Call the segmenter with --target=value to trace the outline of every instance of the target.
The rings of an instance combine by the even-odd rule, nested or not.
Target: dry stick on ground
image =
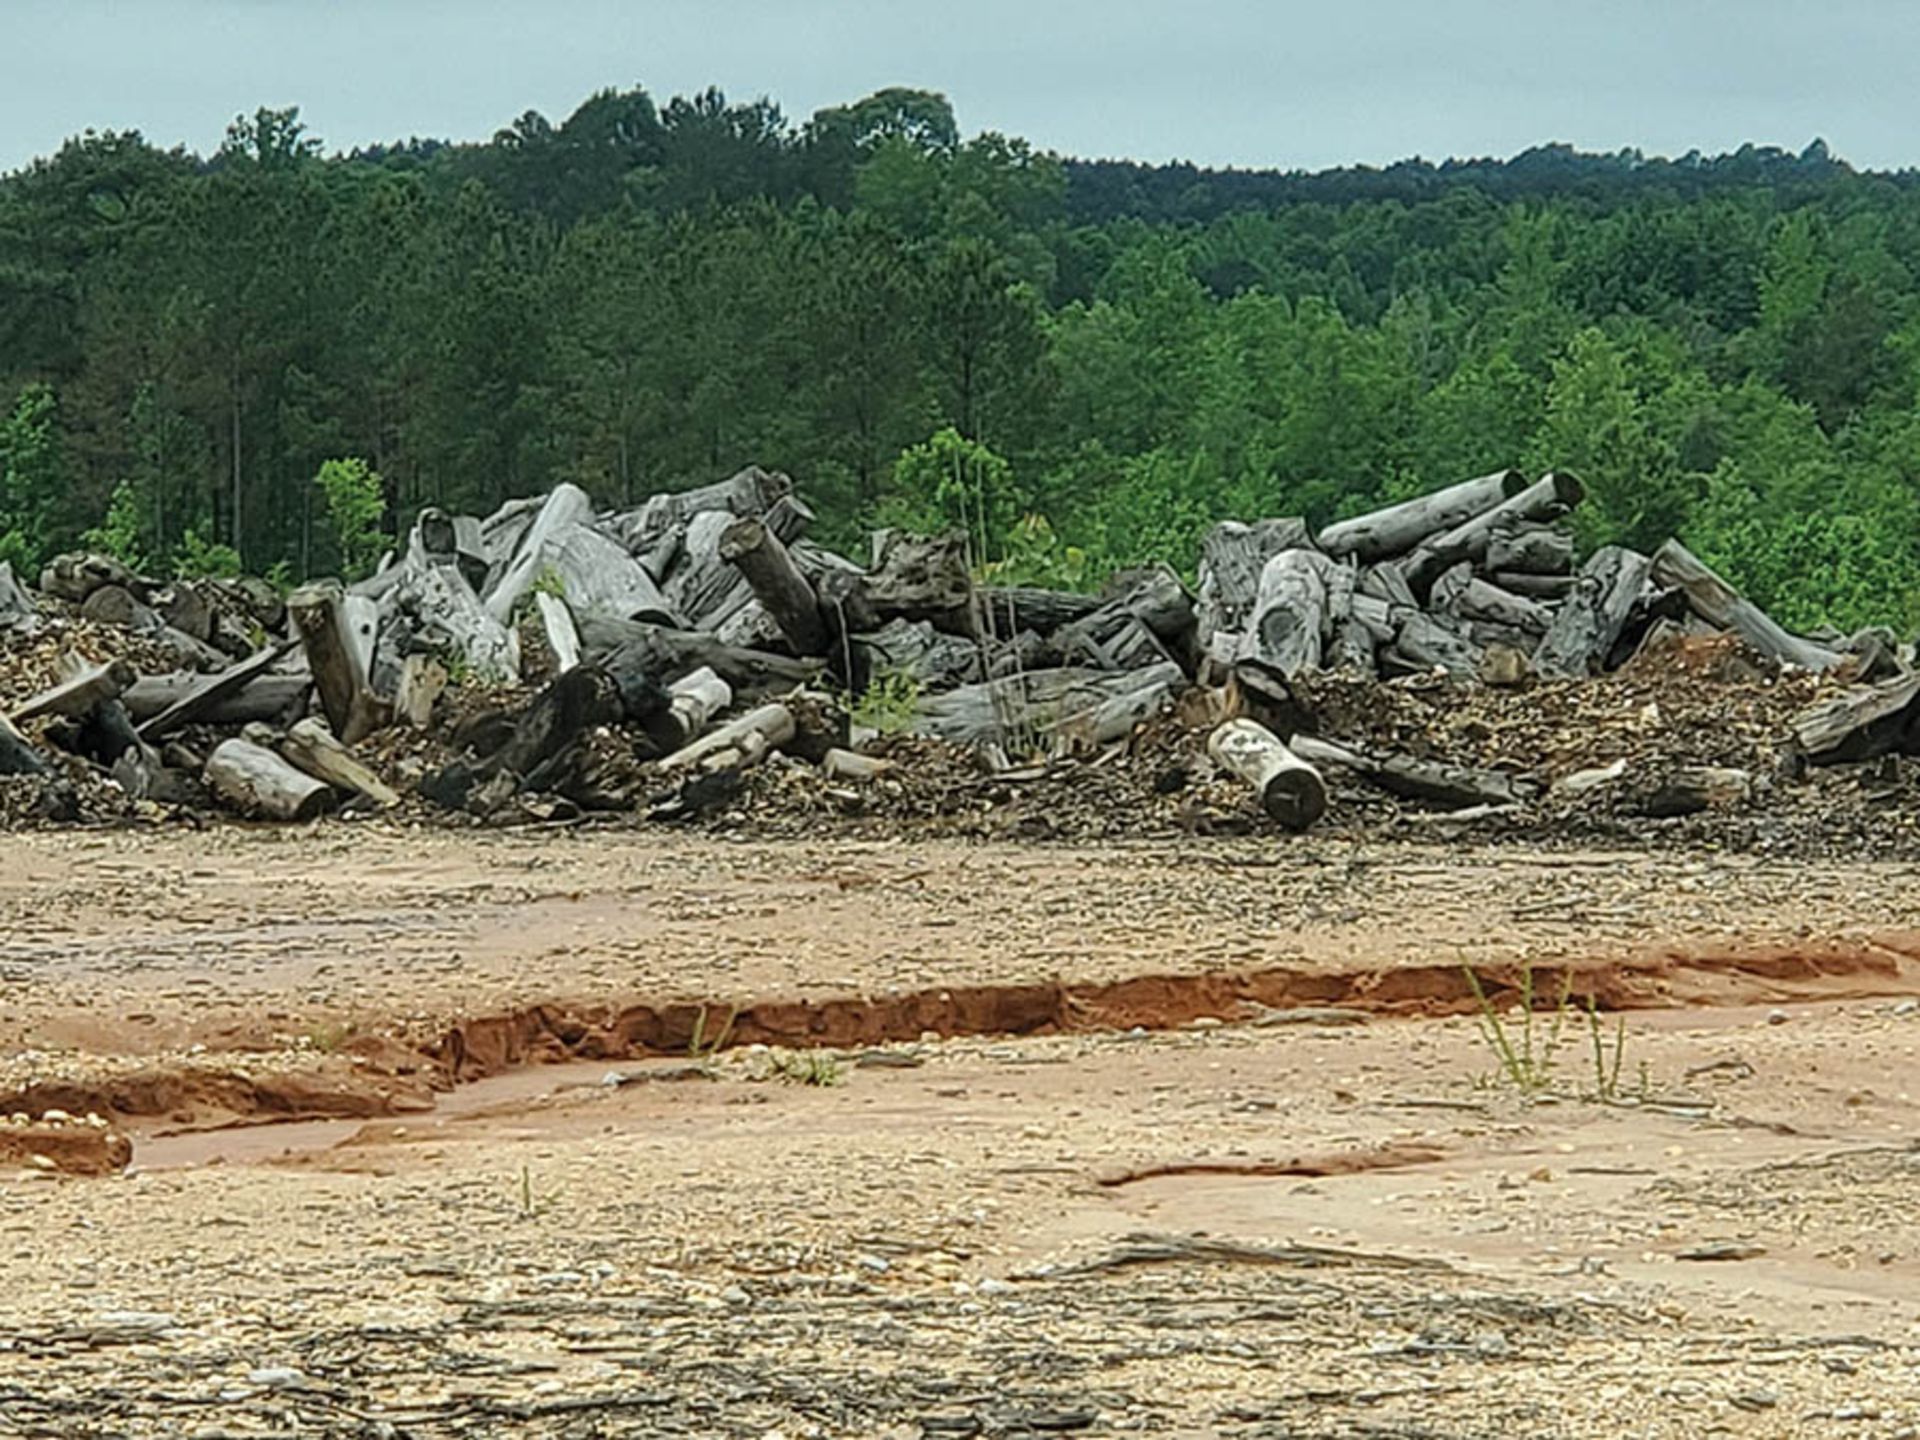
[[[1037,1280],[1081,1277],[1133,1266],[1173,1263],[1241,1263],[1307,1268],[1385,1269],[1453,1273],[1455,1267],[1437,1258],[1404,1256],[1309,1245],[1262,1246],[1201,1236],[1136,1233],[1127,1235],[1106,1255],[1035,1271],[1016,1273],[1015,1280]]]
[[[292,647],[288,642],[259,651],[217,675],[205,678],[168,706],[138,726],[140,740],[151,742],[177,729],[204,719],[225,704],[242,694]]]
[[[1310,763],[1347,768],[1390,793],[1455,806],[1511,806],[1538,795],[1539,784],[1523,776],[1421,758],[1396,752],[1371,754],[1356,748],[1308,735],[1296,735],[1288,742],[1293,754]]]

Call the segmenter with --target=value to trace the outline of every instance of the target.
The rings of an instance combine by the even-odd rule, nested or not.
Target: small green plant
[[[137,489],[131,480],[121,480],[112,493],[106,515],[101,525],[85,532],[82,539],[88,547],[116,558],[135,571],[143,570],[146,562],[142,551],[143,507]]]
[[[707,1059],[724,1047],[732,1032],[739,1012],[738,1005],[730,1007],[725,1020],[718,1031],[709,1040],[704,1036],[709,1012],[704,1004],[696,1017],[688,1051],[689,1057],[697,1061]]]
[[[1617,1016],[1610,1048],[1599,1016],[1597,998],[1589,993],[1587,1007],[1587,1019],[1594,1071],[1594,1092],[1596,1097],[1605,1102],[1616,1101],[1620,1095],[1619,1081],[1626,1040],[1626,1024],[1624,1015]],[[1647,1085],[1646,1065],[1643,1060],[1640,1065],[1640,1082],[1643,1093]]]
[[[893,734],[907,729],[915,717],[921,693],[920,682],[906,671],[889,671],[874,675],[863,693],[849,708],[853,720],[882,734]]]
[[[175,550],[173,560],[175,579],[188,580],[208,578],[230,579],[240,576],[242,566],[239,554],[232,546],[203,539],[196,529],[188,528]]]
[[[1461,966],[1478,1007],[1477,1022],[1480,1035],[1497,1062],[1497,1078],[1504,1081],[1528,1102],[1546,1094],[1552,1087],[1554,1069],[1571,1000],[1572,973],[1564,973],[1561,991],[1553,1008],[1551,1020],[1543,1026],[1535,1010],[1534,972],[1530,963],[1522,965],[1517,988],[1519,1015],[1515,1020],[1504,1019],[1471,966]]]
[[[845,1076],[845,1066],[835,1054],[826,1050],[775,1050],[772,1054],[773,1074],[782,1080],[792,1083],[821,1087],[831,1087],[843,1083]]]
[[[531,594],[548,594],[561,599],[567,598],[564,577],[551,566],[545,566],[539,573],[531,585]]]

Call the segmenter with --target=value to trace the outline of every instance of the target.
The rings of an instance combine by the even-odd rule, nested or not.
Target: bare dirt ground
[[[1915,865],[1246,841],[1090,848],[737,843],[648,833],[461,836],[331,824],[310,832],[56,835],[0,838],[0,1078],[29,1135],[96,1129],[37,1123],[52,1092],[134,1141],[129,1172],[81,1179],[23,1142],[0,1166],[0,1436],[970,1436],[1137,1433],[1258,1436],[1920,1436],[1920,920]],[[1579,1014],[1563,1017],[1548,1090],[1530,1105],[1503,1086],[1461,987],[1463,960],[1511,980],[1525,962],[1627,1009],[1618,1075]]]

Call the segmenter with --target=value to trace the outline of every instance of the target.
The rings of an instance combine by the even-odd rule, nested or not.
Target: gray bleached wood
[[[1584,491],[1577,478],[1565,472],[1549,471],[1534,483],[1517,491],[1493,507],[1421,542],[1406,563],[1405,570],[1410,583],[1416,588],[1458,561],[1484,559],[1494,530],[1530,521],[1555,518],[1579,503]]]
[[[1321,666],[1323,640],[1328,630],[1328,578],[1334,563],[1318,551],[1297,549],[1282,552],[1269,560],[1262,571],[1253,610],[1238,655],[1256,657],[1288,677]]]
[[[1324,813],[1327,795],[1324,780],[1314,766],[1288,748],[1273,732],[1251,718],[1242,717],[1224,721],[1209,736],[1208,752],[1215,762],[1250,785],[1268,816],[1288,830],[1302,832]]]
[[[300,770],[269,749],[237,737],[222,742],[207,759],[202,775],[206,785],[218,796],[244,813],[282,820],[306,820],[319,814],[332,803],[331,787]]]
[[[402,798],[334,737],[318,717],[307,717],[290,728],[281,746],[282,756],[302,771],[339,789],[358,793],[383,808],[397,805]]]
[[[1512,525],[1496,525],[1489,534],[1484,558],[1486,567],[1491,572],[1511,572],[1543,576],[1564,576],[1572,570],[1573,538],[1565,529],[1549,525],[1521,523]]]
[[[757,517],[734,518],[721,532],[716,545],[719,558],[737,568],[758,601],[797,655],[823,654],[830,638],[813,588],[777,534]]]
[[[292,641],[267,648],[213,676],[191,677],[192,681],[173,701],[138,725],[138,734],[141,741],[152,742],[174,730],[208,719],[231,701],[239,709],[239,698],[252,692],[253,688],[271,679],[267,673],[292,647]],[[302,695],[311,683],[310,677],[293,677],[295,693]],[[287,689],[284,680],[280,686],[269,686],[262,692]],[[265,720],[282,711],[251,717]],[[130,695],[139,688],[140,682],[128,689]]]
[[[580,663],[580,640],[572,615],[566,603],[558,596],[546,591],[538,591],[535,595],[535,603],[548,649],[553,657],[555,673],[563,673]]]
[[[302,585],[287,601],[289,614],[303,645],[324,713],[343,743],[352,744],[387,723],[391,713],[389,703],[372,692],[360,641],[348,612],[345,593],[338,582],[329,580]]]
[[[1224,665],[1232,664],[1232,651],[1245,628],[1257,597],[1261,573],[1270,559],[1286,550],[1309,548],[1312,542],[1304,519],[1286,517],[1258,521],[1251,525],[1231,520],[1214,525],[1203,538],[1198,570],[1198,599],[1195,608],[1197,643],[1202,652]]]
[[[1694,612],[1721,628],[1732,630],[1756,650],[1775,659],[1815,671],[1833,668],[1845,658],[1840,652],[1790,634],[1727,583],[1676,540],[1669,540],[1656,552],[1652,562],[1652,577],[1658,585],[1682,588]]]
[[[1582,567],[1571,592],[1562,600],[1532,660],[1537,673],[1548,678],[1582,678],[1601,669],[1646,589],[1652,564],[1648,557],[1620,546],[1605,546],[1595,552]]]
[[[1525,478],[1517,471],[1507,470],[1467,481],[1326,527],[1318,537],[1319,548],[1334,557],[1353,555],[1365,562],[1406,553],[1430,535],[1450,530],[1489,511],[1526,488]]]
[[[75,718],[85,715],[103,701],[119,696],[137,676],[130,662],[117,659],[81,669],[78,673],[16,705],[8,716],[16,724],[44,715],[53,714]]]
[[[757,763],[773,751],[794,738],[796,727],[794,715],[785,704],[769,703],[738,717],[665,758],[659,764],[662,774],[670,774],[700,768],[710,769],[741,768]]]
[[[1294,754],[1306,761],[1348,769],[1389,793],[1451,806],[1467,806],[1479,804],[1514,805],[1538,795],[1540,786],[1529,779],[1503,772],[1431,760],[1395,752],[1382,754],[1308,735],[1296,734],[1289,742]]]

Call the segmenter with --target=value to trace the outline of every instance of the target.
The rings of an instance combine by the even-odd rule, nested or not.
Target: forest
[[[894,89],[793,122],[769,101],[733,102],[716,90],[659,104],[638,88],[594,94],[560,124],[531,111],[481,144],[422,141],[330,154],[291,109],[240,117],[211,157],[150,145],[137,133],[90,132],[0,181],[0,557],[29,575],[50,555],[85,543],[162,573],[260,572],[282,579],[363,569],[423,504],[476,512],[570,479],[607,504],[712,480],[753,462],[790,472],[818,512],[822,537],[846,545],[870,526],[968,524],[1002,574],[1065,586],[1094,586],[1111,568],[1161,558],[1186,571],[1214,520],[1299,513],[1317,524],[1502,466],[1571,469],[1587,486],[1579,539],[1652,547],[1671,534],[1797,628],[1920,625],[1920,176],[1856,172],[1820,144],[1667,160],[1546,145],[1510,159],[1292,173],[1071,160],[993,132],[964,138],[944,96]]]

